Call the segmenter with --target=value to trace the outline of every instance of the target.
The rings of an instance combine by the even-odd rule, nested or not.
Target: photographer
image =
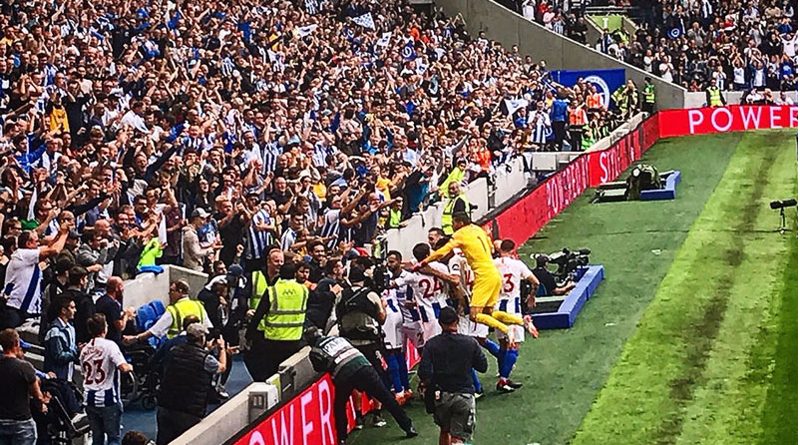
[[[562,295],[566,294],[574,288],[576,284],[571,279],[564,282],[563,285],[559,286],[554,275],[546,267],[549,261],[548,257],[544,255],[540,255],[536,257],[537,267],[533,270],[533,274],[536,276],[545,295]]]
[[[374,368],[384,383],[388,380],[383,364],[383,333],[381,327],[387,316],[380,296],[371,287],[364,285],[367,279],[363,268],[352,264],[348,276],[351,286],[343,290],[339,301],[336,306],[336,316],[338,321],[339,335],[345,338],[363,354]],[[376,426],[382,426],[381,423],[385,424],[377,413],[375,421]],[[357,411],[357,423],[361,422],[359,411]]]

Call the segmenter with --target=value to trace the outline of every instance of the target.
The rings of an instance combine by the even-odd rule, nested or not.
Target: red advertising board
[[[798,111],[797,106],[771,106],[761,105],[747,106],[733,105],[725,107],[690,109],[666,110],[658,113],[659,138],[679,136],[694,135],[763,129],[797,128]]]
[[[613,181],[632,163],[640,158],[642,153],[641,146],[641,127],[624,136],[609,148],[605,150],[589,153],[584,156],[589,158],[589,185],[592,187]]]
[[[657,115],[647,119],[641,124],[639,129],[641,144],[641,150],[642,154],[651,148],[659,139],[659,120]]]
[[[497,232],[504,238],[509,238],[515,241],[518,245],[525,242],[551,219],[566,208],[570,204],[589,186],[588,179],[588,170],[589,160],[587,156],[581,156],[571,163],[567,167],[545,180],[543,184],[501,213],[497,215],[494,221],[496,225]]]
[[[287,445],[291,444],[306,445],[337,445],[336,427],[333,411],[333,405],[335,390],[333,383],[329,375],[325,374],[308,388],[285,404],[271,415],[256,425],[244,435],[234,442],[235,445]]]

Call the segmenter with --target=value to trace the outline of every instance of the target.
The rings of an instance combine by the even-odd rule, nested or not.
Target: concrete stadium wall
[[[555,33],[534,22],[528,21],[518,14],[490,0],[436,0],[436,5],[441,7],[448,16],[461,15],[466,23],[466,28],[470,35],[476,35],[481,31],[485,32],[487,37],[497,41],[507,48],[517,44],[521,54],[530,55],[537,60],[545,60],[549,69],[566,69],[577,70],[625,68],[627,79],[632,79],[640,88],[644,83],[644,77],[653,77],[659,109],[684,108],[686,89],[674,84],[666,82],[634,66],[613,58],[593,49]]]
[[[238,394],[222,405],[199,423],[170,443],[174,445],[213,444],[217,445],[225,443],[228,439],[246,427],[265,411],[279,403],[278,389],[273,385],[266,383],[253,383]],[[252,402],[254,396],[263,397],[263,402],[258,409],[253,409]]]
[[[182,279],[188,282],[190,289],[190,296],[195,297],[208,280],[207,274],[194,271],[180,266],[166,265],[163,273],[156,275],[152,273],[146,273],[138,275],[134,279],[126,281],[123,293],[123,307],[133,306],[137,308],[142,305],[154,300],[159,300],[167,306],[169,303],[168,293],[169,289],[169,283],[174,280]]]

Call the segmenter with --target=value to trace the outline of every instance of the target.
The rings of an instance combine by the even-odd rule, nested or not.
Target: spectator
[[[122,407],[119,372],[130,372],[133,368],[125,359],[118,345],[113,341],[106,339],[107,328],[106,317],[102,314],[93,314],[86,322],[87,329],[92,338],[81,351],[80,356],[81,367],[84,375],[84,389],[86,393],[86,412],[92,433],[92,445],[116,444],[120,442]]]
[[[34,368],[29,362],[24,360],[19,335],[15,329],[8,328],[0,331],[0,347],[2,347],[2,357],[0,357],[0,379],[3,383],[4,389],[4,395],[0,400],[0,442],[18,445],[34,445],[37,440],[37,429],[31,413],[31,397],[41,402],[42,411],[46,412],[50,397],[48,393],[42,393]]]
[[[72,381],[75,364],[79,363],[78,348],[75,329],[71,323],[75,316],[76,310],[76,304],[68,294],[62,294],[52,305],[52,310],[56,313],[56,317],[49,322],[50,327],[45,337],[45,348],[43,370],[48,373],[52,372],[60,379]]]
[[[205,414],[214,375],[224,372],[227,367],[226,350],[223,339],[216,340],[216,345],[219,349],[218,357],[214,357],[205,347],[208,328],[201,323],[196,323],[188,326],[186,330],[187,342],[172,348],[170,357],[166,363],[162,381],[159,387],[157,420],[158,428],[157,445],[167,445],[187,430],[201,421]]]
[[[133,308],[123,309],[122,303],[124,283],[120,277],[113,276],[108,279],[106,292],[95,303],[95,309],[96,313],[104,315],[108,326],[105,338],[122,346],[122,334],[128,322],[133,319],[135,315]]]
[[[183,228],[183,244],[184,260],[183,265],[190,269],[202,271],[205,259],[221,247],[217,242],[212,247],[201,247],[201,242],[198,234],[198,230],[205,225],[209,214],[201,208],[194,210],[190,223]]]
[[[0,325],[3,328],[20,326],[26,319],[40,313],[42,297],[41,292],[41,273],[39,262],[57,254],[63,249],[70,226],[66,224],[60,227],[58,239],[48,246],[39,246],[38,235],[35,231],[25,231],[20,234],[18,241],[19,248],[12,254],[6,270],[5,283],[5,293],[9,296],[2,310],[2,318]]]
[[[75,303],[76,309],[74,316],[73,327],[74,325],[76,343],[80,345],[84,344],[92,338],[88,332],[86,322],[96,311],[95,304],[91,295],[87,292],[88,288],[88,271],[84,268],[80,266],[73,266],[69,272],[68,286],[64,294]]]

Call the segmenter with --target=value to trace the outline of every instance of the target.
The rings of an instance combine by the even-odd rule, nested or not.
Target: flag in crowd
[[[360,16],[353,18],[353,21],[357,24],[363,27],[374,30],[375,28],[375,24],[371,13],[368,12]]]
[[[318,24],[313,24],[311,25],[295,28],[294,32],[297,37],[302,38],[303,38],[311,34],[318,28]]]

